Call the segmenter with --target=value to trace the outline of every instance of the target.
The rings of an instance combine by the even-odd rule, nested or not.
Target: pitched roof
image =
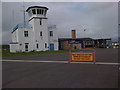
[[[26,24],[25,28],[24,25],[22,24],[17,24],[13,29],[13,31],[11,33],[15,32],[18,28],[24,28],[30,29],[32,26],[30,24]]]

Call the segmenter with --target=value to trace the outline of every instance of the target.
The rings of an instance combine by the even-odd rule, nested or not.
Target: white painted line
[[[0,60],[0,61],[5,62],[37,62],[50,63],[68,63],[68,61],[43,61],[31,60]]]
[[[114,65],[120,65],[120,63],[116,63],[104,62],[96,62],[96,64],[103,64]]]
[[[93,62],[69,62],[72,63],[76,63],[87,64],[93,64]]]
[[[68,63],[68,61],[45,61],[31,60],[0,60],[0,61],[5,62],[33,62],[46,63]],[[120,65],[120,63],[116,63],[108,62],[97,62],[94,64],[104,65]],[[95,63],[93,62],[69,62],[71,63],[75,63],[78,64],[76,63],[81,64],[93,64]]]
[[[106,65],[120,65],[120,63],[116,63],[106,62],[96,62],[95,64]],[[72,62],[70,63],[75,63],[88,64],[93,64],[95,63],[93,62]]]

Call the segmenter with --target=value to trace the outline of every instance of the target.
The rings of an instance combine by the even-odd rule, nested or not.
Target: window
[[[28,37],[28,31],[24,31],[24,37]]]
[[[40,14],[40,9],[37,9],[37,14]]]
[[[40,36],[42,36],[42,30],[40,33]]]
[[[40,15],[41,13],[41,8],[40,10]]]
[[[33,9],[32,12],[34,14],[36,14],[36,9]]]
[[[43,10],[41,10],[41,14],[43,14]]]
[[[43,10],[43,15],[45,15],[45,10]]]
[[[30,18],[32,15],[31,10],[28,12]]]
[[[43,15],[46,15],[47,10],[45,10],[45,14]]]
[[[50,36],[53,36],[53,31],[50,31]]]
[[[40,18],[40,25],[42,25],[42,20]]]
[[[47,43],[45,43],[45,48],[47,48]]]
[[[38,49],[39,48],[39,44],[36,44],[36,48]]]

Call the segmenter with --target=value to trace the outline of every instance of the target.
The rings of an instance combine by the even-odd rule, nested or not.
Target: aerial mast
[[[23,19],[24,27],[25,29],[26,26],[25,15],[25,9],[24,0],[23,2],[23,13],[24,21]]]

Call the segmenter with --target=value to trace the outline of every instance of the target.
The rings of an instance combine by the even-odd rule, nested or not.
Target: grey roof
[[[18,44],[18,42],[10,42],[10,44]]]
[[[26,24],[25,28],[24,25],[22,24],[17,24],[13,29],[13,31],[11,33],[15,32],[18,28],[24,28],[30,29],[32,26],[30,24]],[[56,25],[50,25],[49,24],[48,29],[52,29],[56,28]],[[46,17],[45,19],[47,19]]]
[[[48,29],[55,29],[56,27],[56,25],[50,25],[49,24]]]
[[[25,11],[27,12],[29,9],[34,8],[44,8],[48,10],[48,8],[47,7],[39,6],[32,6],[28,7],[29,8]]]
[[[18,28],[24,28],[30,29],[32,26],[30,24],[26,24],[25,26],[25,28],[23,24],[17,24],[13,29],[13,31],[11,33],[15,32]]]
[[[89,38],[76,38],[75,40],[93,40],[95,39]],[[72,38],[59,38],[59,40],[74,40]]]
[[[88,38],[76,38],[75,40],[111,40],[111,38],[98,39]],[[74,40],[72,38],[59,38],[59,40]]]

